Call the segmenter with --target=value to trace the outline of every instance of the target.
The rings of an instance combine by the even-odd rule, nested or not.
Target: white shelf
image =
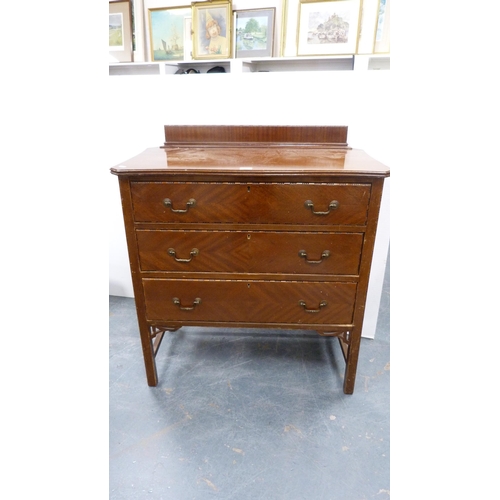
[[[350,55],[345,56],[315,57],[295,57],[269,58],[247,59],[243,60],[243,71],[257,72],[310,71],[325,71],[348,70],[352,70],[354,66],[354,56]]]
[[[202,73],[206,73],[210,69],[216,66],[222,66],[226,73],[275,72],[317,71],[370,70],[390,70],[390,55],[386,54],[380,55],[379,54],[357,56],[352,55],[336,56],[298,57],[264,58],[196,60],[127,63],[109,63],[109,76],[128,75],[171,75],[176,73],[179,68],[185,70],[193,68]]]
[[[154,62],[146,63],[148,62],[143,62],[139,63],[109,63],[109,75],[112,76],[135,75],[160,75],[160,68],[158,63]]]

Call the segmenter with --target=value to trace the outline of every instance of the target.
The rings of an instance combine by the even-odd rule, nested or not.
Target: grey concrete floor
[[[110,339],[109,392],[110,410],[109,435],[110,499],[221,499],[356,500],[389,498],[389,440],[390,274],[388,262],[375,339],[362,340],[354,395],[344,395],[342,389],[344,362],[337,339],[325,338],[308,331],[184,328],[165,337],[157,356],[159,386],[150,389],[146,382],[133,298],[110,296]]]

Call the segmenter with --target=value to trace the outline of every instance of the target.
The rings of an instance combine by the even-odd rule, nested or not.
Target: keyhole
[[[249,234],[247,234],[247,238],[248,240],[251,239],[251,235]]]
[[[250,192],[250,186],[247,186],[247,192]]]

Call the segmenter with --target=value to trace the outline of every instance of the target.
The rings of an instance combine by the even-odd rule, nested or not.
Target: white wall
[[[319,125],[349,125],[348,143],[351,147],[363,149],[373,157],[391,167],[391,141],[387,103],[391,94],[391,71],[334,71],[330,72],[315,72],[176,75],[148,76],[113,76],[108,78],[107,101],[110,107],[109,115],[113,117],[113,125],[109,130],[109,146],[105,156],[105,168],[109,168],[146,149],[163,144],[163,124]],[[117,179],[110,174],[108,178],[109,186],[110,244],[109,291],[111,295],[133,297]],[[389,190],[385,189],[367,305],[363,336],[370,337],[374,335],[389,241]]]

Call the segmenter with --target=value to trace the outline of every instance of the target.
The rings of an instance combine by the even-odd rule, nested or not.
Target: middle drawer
[[[195,231],[138,229],[136,232],[141,271],[188,272],[269,273],[325,274],[334,275],[355,275],[359,273],[360,258],[364,233],[275,232],[255,231]]]

